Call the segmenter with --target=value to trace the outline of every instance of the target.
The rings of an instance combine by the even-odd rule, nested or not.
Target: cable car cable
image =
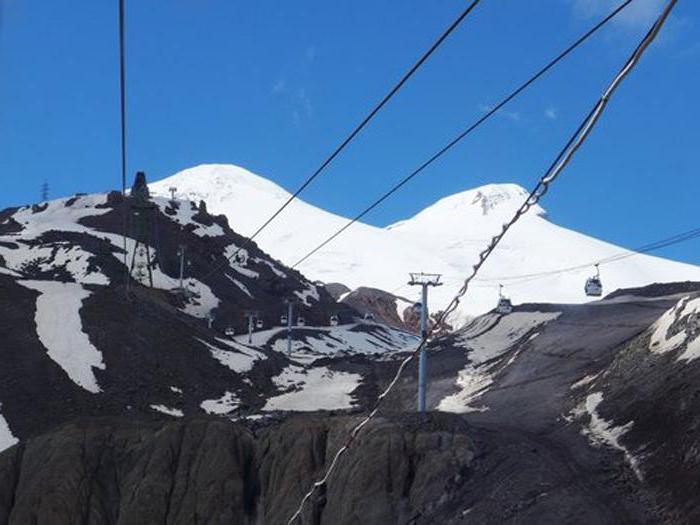
[[[583,35],[579,38],[522,84],[446,145],[434,154],[413,171],[334,233],[293,264],[290,268],[296,268],[306,260],[340,235],[351,226],[382,203],[425,169],[441,157],[475,130],[482,124],[525,90],[558,63],[588,39],[630,4],[632,0],[626,0]]]
[[[424,348],[428,340],[435,330],[457,307],[461,299],[467,292],[469,285],[485,262],[511,227],[533,206],[546,194],[550,186],[563,171],[594,128],[612,96],[622,82],[633,69],[645,51],[658,34],[677,0],[670,0],[651,28],[588,114],[576,131],[569,139],[550,167],[540,179],[526,200],[516,212],[510,221],[503,225],[501,232],[493,237],[488,245],[479,255],[479,261],[474,265],[470,274],[465,278],[462,286],[448,306],[441,314],[417,347],[401,362],[392,380],[377,398],[370,412],[353,427],[345,441],[336,453],[320,479],[312,484],[311,488],[302,498],[297,508],[288,521],[288,525],[292,525],[302,514],[305,504],[313,495],[317,488],[325,485],[338,464],[339,460],[347,451],[362,430],[376,415],[383,401],[396,385],[408,363]]]
[[[259,228],[242,243],[232,255],[228,256],[229,261],[235,257],[239,252],[247,246],[286,208],[309,186],[377,114],[439,47],[447,38],[482,0],[473,0],[416,62],[411,67],[402,77],[399,81],[363,119],[352,131],[302,184]],[[215,267],[205,278],[219,269]]]
[[[647,253],[670,246],[698,238],[700,235],[700,228],[696,228],[682,233],[676,234],[670,237],[659,240],[628,251],[589,263],[553,270],[527,274],[509,276],[505,276],[476,280],[476,282],[481,283],[510,281],[507,286],[516,285],[527,282],[556,275],[578,271],[589,268],[597,264],[602,265],[608,264],[631,257]]]

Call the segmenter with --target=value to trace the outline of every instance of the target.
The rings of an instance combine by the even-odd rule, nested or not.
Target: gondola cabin
[[[509,314],[512,312],[513,308],[512,304],[509,298],[504,295],[502,291],[503,289],[503,285],[499,285],[499,296],[497,304],[495,309],[497,313],[505,315],[505,314]]]
[[[600,276],[599,265],[597,264],[595,265],[596,271],[596,275],[587,279],[585,283],[584,289],[587,296],[594,297],[598,297],[602,296],[603,290],[602,282]]]
[[[511,301],[505,297],[501,297],[498,301],[496,308],[496,312],[500,314],[509,314],[512,312],[513,308]]]
[[[602,296],[603,289],[601,280],[597,277],[591,277],[586,280],[585,287],[585,292],[587,296],[594,297],[598,297]]]

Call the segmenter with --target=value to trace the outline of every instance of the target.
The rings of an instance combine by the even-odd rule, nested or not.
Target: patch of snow
[[[255,298],[254,297],[243,283],[225,273],[224,272],[224,276],[228,278],[231,281],[242,291],[251,298]]]
[[[179,409],[171,408],[161,404],[155,405],[157,404],[151,404],[150,408],[161,413],[175,417],[183,417],[184,415],[183,411]]]
[[[182,394],[183,392],[184,391],[180,388],[173,386],[169,386],[170,390],[175,393]]]
[[[215,414],[217,415],[226,414],[237,408],[240,404],[240,400],[235,393],[229,392],[227,391],[221,398],[206,400],[201,403],[200,406],[203,410],[210,414]]]
[[[196,279],[192,278],[184,279],[189,292],[185,306],[181,309],[187,314],[199,318],[206,318],[209,313],[219,305],[220,301],[214,294],[210,287]],[[168,286],[155,286],[158,288],[171,288]],[[156,282],[154,273],[154,287]]]
[[[438,410],[456,413],[466,413],[476,411],[485,411],[487,407],[474,405],[475,401],[484,394],[493,383],[496,374],[511,365],[522,351],[522,347],[515,351],[505,363],[492,361],[503,355],[532,330],[557,318],[560,312],[547,313],[541,312],[515,312],[505,316],[487,314],[475,319],[457,335],[455,342],[467,349],[470,363],[457,374],[456,385],[460,390],[442,399],[438,405]],[[527,342],[531,341],[533,337],[529,336]]]
[[[273,382],[280,388],[290,390],[282,394],[268,399],[263,409],[265,411],[281,410],[286,411],[304,411],[350,409],[354,403],[351,394],[359,385],[362,379],[360,375],[352,373],[333,371],[325,367],[312,368],[308,370],[298,366],[292,365],[284,369],[280,375],[273,378]]]
[[[217,341],[232,347],[236,350],[225,350],[217,347],[199,338],[194,338],[203,345],[208,348],[212,356],[223,365],[232,370],[238,373],[243,373],[251,370],[255,363],[265,355],[247,347],[240,345],[234,345],[232,342],[217,338]]]
[[[4,417],[0,411],[0,453],[6,449],[12,446],[18,442],[18,440],[12,433],[10,429],[7,421]],[[0,409],[2,408],[2,404],[0,404]]]
[[[197,214],[197,208],[196,204],[190,201],[178,201],[178,206],[174,215],[165,212],[168,207],[172,210],[170,200],[160,197],[154,197],[153,200],[163,213],[179,224],[186,226],[191,225],[195,227],[191,232],[201,237],[218,237],[224,235],[224,231],[221,226],[215,223],[209,226],[200,223],[194,220],[193,216]]]
[[[317,303],[320,299],[320,295],[315,285],[308,284],[306,289],[302,291],[294,291],[294,293],[305,305],[311,306],[312,304],[309,299],[314,299]]]
[[[693,332],[686,327],[669,337],[669,331],[673,324],[686,318],[686,325],[690,324],[690,316],[697,317],[700,313],[700,298],[691,300],[687,295],[659,318],[652,327],[653,331],[650,339],[649,350],[656,353],[664,353],[675,350],[685,345],[685,349],[677,360],[691,361],[700,357],[700,334]],[[699,327],[695,327],[696,332]]]
[[[408,308],[413,306],[413,304],[398,297],[395,300],[395,306],[398,317],[402,322],[404,319],[404,311]]]
[[[248,251],[242,248],[239,252],[239,248],[236,244],[232,243],[225,248],[224,255],[229,261],[229,266],[238,273],[252,279],[256,279],[259,278],[259,273],[252,270],[246,267],[249,257]],[[233,257],[237,253],[236,259]]]
[[[80,247],[66,242],[53,242],[34,246],[30,246],[22,242],[16,242],[17,248],[13,249],[0,245],[0,255],[4,258],[7,268],[17,274],[22,271],[23,265],[31,263],[35,263],[37,271],[48,271],[53,269],[64,268],[73,278],[77,283],[89,284],[108,285],[110,281],[102,272],[87,271],[91,260],[94,256]]]
[[[363,354],[376,356],[401,351],[410,351],[420,340],[412,334],[386,327],[378,327],[370,331],[356,330],[352,329],[362,325],[354,324],[334,327],[295,327],[293,332],[292,357],[296,361],[312,362],[316,359],[331,355]],[[287,338],[278,338],[272,346],[272,350],[282,353],[287,353]]]
[[[588,395],[583,403],[583,407],[579,407],[574,415],[579,416],[586,412],[590,417],[590,421],[587,427],[582,428],[582,434],[588,437],[590,442],[595,446],[606,445],[619,450],[623,452],[625,459],[632,469],[639,481],[643,481],[643,474],[639,465],[639,461],[627,448],[620,443],[620,438],[631,429],[633,422],[631,421],[622,426],[617,427],[611,422],[607,421],[599,415],[597,411],[599,406],[603,400],[603,392],[595,392]]]
[[[559,317],[561,312],[515,312],[505,316],[501,316],[493,314],[487,314],[476,319],[470,324],[458,335],[456,342],[466,347],[469,351],[469,358],[472,363],[479,364],[497,357],[509,349],[516,342],[532,330]]]
[[[481,412],[489,409],[484,406],[474,406],[473,404],[488,388],[493,382],[493,375],[484,371],[480,371],[472,367],[469,367],[459,372],[457,379],[456,384],[461,390],[457,393],[447,396],[441,400],[436,409],[445,412],[458,413]]]
[[[570,390],[574,390],[590,384],[599,376],[599,372],[598,374],[587,375],[570,386]]]
[[[654,330],[651,336],[649,348],[652,352],[663,353],[673,350],[682,344],[685,338],[685,332],[682,331],[669,338],[668,332],[672,325],[683,313],[690,297],[686,296],[670,309],[665,312],[652,326]]]
[[[287,274],[279,269],[275,264],[268,260],[256,257],[253,260],[258,263],[262,263],[268,266],[273,272],[276,276],[285,279],[287,278]]]
[[[47,350],[49,357],[63,369],[74,383],[93,393],[101,392],[93,369],[105,369],[101,352],[91,344],[87,334],[83,331],[80,311],[83,301],[91,294],[79,284],[48,281],[26,281],[17,281],[27,288],[40,292],[36,302],[35,322],[37,327],[37,334],[42,344]]]
[[[280,327],[275,327],[257,331],[254,330],[252,335],[253,345],[260,347],[266,345],[270,339],[286,328]],[[233,336],[233,340],[239,343],[243,343],[247,344],[248,340],[248,334],[246,330],[246,333]]]

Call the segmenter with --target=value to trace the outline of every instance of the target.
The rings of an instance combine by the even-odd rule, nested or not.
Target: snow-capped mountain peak
[[[266,195],[275,200],[286,200],[291,194],[270,180],[255,174],[241,167],[227,164],[203,164],[182,171],[159,181],[153,185],[157,193],[165,195],[168,190],[172,187],[176,188],[175,193],[178,198],[194,201],[201,200],[222,202],[233,198],[237,198],[252,194],[257,196]]]
[[[500,228],[501,223],[511,218],[528,196],[528,192],[519,185],[510,183],[490,184],[467,190],[442,198],[409,219],[392,224],[386,229],[396,229],[404,231],[421,231],[430,230],[441,232],[456,224],[461,224],[474,226],[474,221],[480,224],[493,224],[496,228]],[[537,204],[530,210],[529,214],[545,217],[547,212]]]
[[[296,268],[309,278],[329,282],[341,282],[353,289],[363,286],[375,288],[405,296],[418,291],[406,285],[408,273],[420,271],[442,273],[445,286],[430,291],[430,307],[433,312],[445,307],[471,269],[479,254],[528,196],[526,190],[515,184],[490,184],[444,197],[412,217],[384,228],[358,222]],[[630,252],[624,249],[558,226],[547,219],[544,208],[535,206],[509,233],[480,272],[466,300],[462,301],[458,315],[462,319],[491,310],[497,301],[499,281],[506,286],[506,292],[514,302],[558,302],[579,303],[588,300],[583,291],[583,283],[597,261]],[[231,228],[243,235],[250,235],[284,203],[290,194],[276,184],[236,166],[202,165],[150,185],[154,193],[167,196],[169,187],[176,186],[178,196],[206,200],[209,212],[227,215]],[[255,239],[262,248],[287,265],[292,265],[347,223],[347,219],[297,199]],[[700,268],[641,254],[601,266],[605,291],[641,286],[656,282],[700,280]],[[543,274],[542,278],[523,280],[522,275]],[[580,268],[560,274],[563,268]]]

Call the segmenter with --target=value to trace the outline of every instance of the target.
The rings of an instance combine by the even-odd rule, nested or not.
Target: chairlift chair
[[[599,265],[597,264],[595,265],[596,271],[596,275],[587,279],[585,285],[585,292],[587,296],[594,297],[598,297],[602,296],[603,289],[602,282],[600,276]]]
[[[510,314],[513,309],[512,303],[508,297],[504,296],[502,292],[503,286],[499,284],[499,297],[498,302],[496,308],[496,312],[500,314]]]

